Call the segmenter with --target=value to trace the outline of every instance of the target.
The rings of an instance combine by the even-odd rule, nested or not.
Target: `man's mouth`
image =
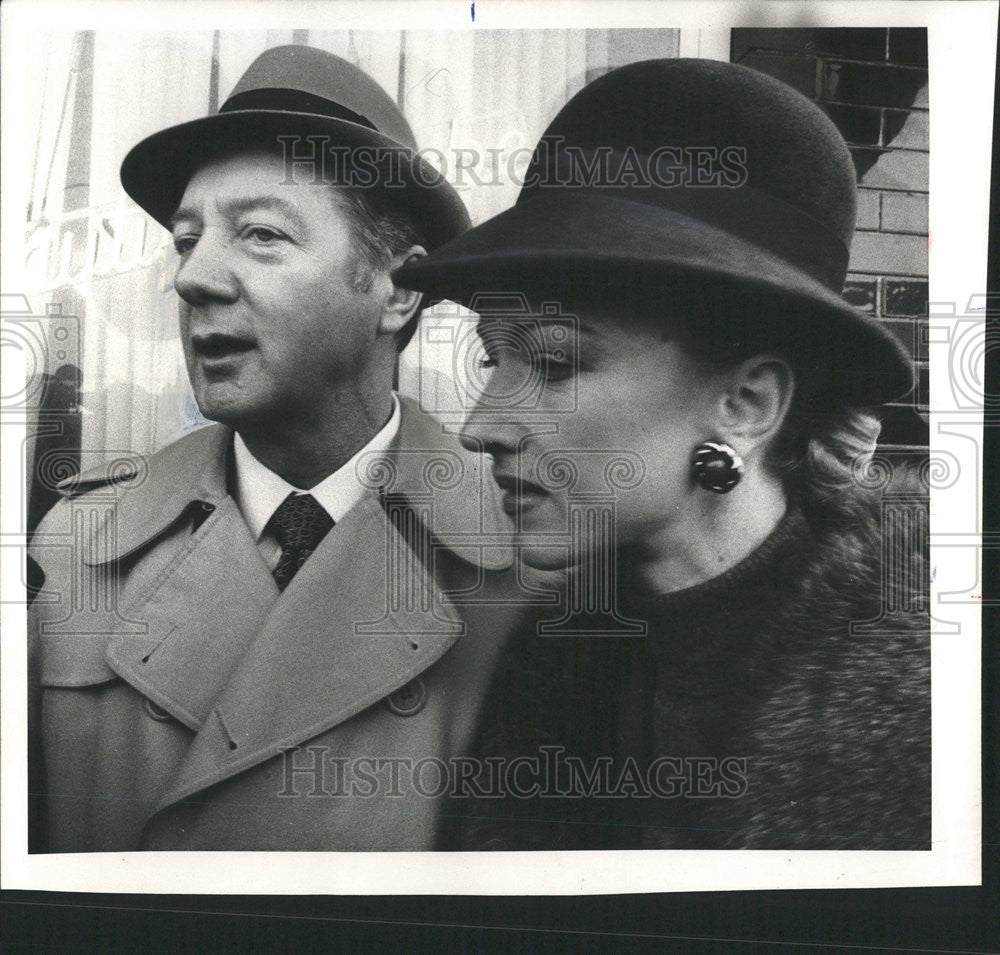
[[[217,361],[235,357],[249,351],[255,347],[252,339],[220,333],[192,336],[191,343],[195,354],[200,358],[207,361]]]

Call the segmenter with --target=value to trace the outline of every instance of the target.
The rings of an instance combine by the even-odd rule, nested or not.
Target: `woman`
[[[883,555],[880,496],[863,481],[880,428],[870,409],[909,390],[910,361],[886,331],[840,299],[854,224],[855,180],[850,154],[835,127],[814,105],[776,80],[728,63],[663,59],[623,67],[586,86],[557,116],[539,143],[516,206],[394,275],[401,284],[478,307],[488,378],[464,430],[464,443],[490,453],[526,566],[569,569],[565,613],[530,626],[501,671],[479,733],[477,786],[456,805],[444,845],[459,848],[928,848],[930,835],[929,641],[922,548],[905,538]],[[485,310],[480,292],[515,292],[531,305],[529,316]]]

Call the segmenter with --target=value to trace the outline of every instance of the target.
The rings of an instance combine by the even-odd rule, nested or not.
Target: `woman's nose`
[[[200,305],[213,301],[233,301],[237,296],[237,284],[228,260],[228,253],[224,243],[207,231],[199,238],[191,249],[182,255],[175,274],[174,286],[181,298],[190,305]]]
[[[521,429],[516,418],[516,412],[498,413],[498,409],[492,408],[489,400],[480,399],[475,405],[466,419],[459,434],[460,443],[469,451],[490,453],[495,457],[508,453],[516,453]]]

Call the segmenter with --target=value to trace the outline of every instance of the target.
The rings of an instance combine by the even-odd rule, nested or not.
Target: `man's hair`
[[[395,255],[404,253],[413,246],[425,244],[419,231],[409,216],[392,207],[383,194],[335,184],[332,188],[336,200],[347,214],[351,223],[356,253],[353,281],[354,290],[361,292],[369,291],[378,272],[390,270]],[[396,334],[397,348],[401,352],[412,339],[423,308],[422,304],[406,325]]]

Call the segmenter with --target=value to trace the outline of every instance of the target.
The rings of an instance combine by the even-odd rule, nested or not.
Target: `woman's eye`
[[[539,371],[543,374],[546,381],[558,381],[565,380],[573,376],[575,369],[573,363],[561,352],[557,354],[542,353],[535,358],[535,364]]]
[[[497,367],[497,362],[495,358],[488,356],[486,356],[478,359],[478,367],[484,369]]]
[[[175,249],[178,254],[183,255],[191,251],[196,243],[198,236],[190,235],[182,235],[174,238],[173,243]]]

